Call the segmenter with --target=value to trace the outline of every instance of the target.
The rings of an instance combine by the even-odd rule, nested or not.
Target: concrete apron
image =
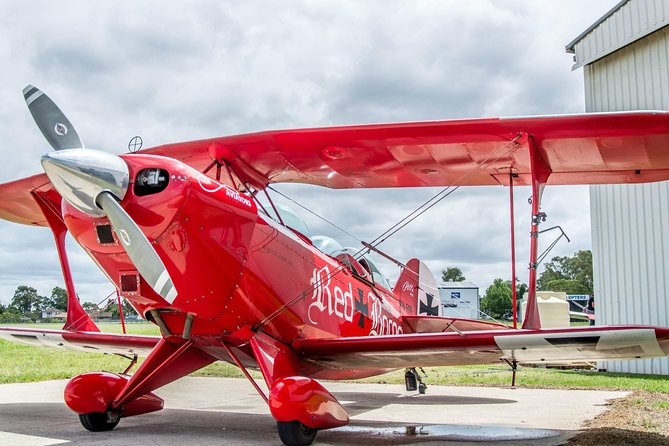
[[[584,422],[595,417],[606,410],[607,401],[626,396],[629,392],[429,386],[426,395],[406,392],[402,385],[336,383],[326,382],[325,386],[340,400],[351,416],[351,426],[319,432],[315,444],[397,444],[463,442],[470,445],[505,441],[505,445],[559,445],[580,429]],[[77,417],[63,405],[63,391],[66,381],[55,381],[0,385],[0,444],[45,446],[67,442],[77,444],[129,444],[141,441],[143,445],[158,444],[183,446],[185,440],[197,444],[236,444],[280,444],[273,421],[265,404],[246,380],[229,378],[185,378],[156,391],[165,401],[165,411],[124,419],[114,431],[106,433],[89,433],[80,426]],[[39,419],[50,422],[51,429],[39,423]]]

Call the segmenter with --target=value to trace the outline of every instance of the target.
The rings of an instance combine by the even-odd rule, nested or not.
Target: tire
[[[81,414],[78,416],[83,427],[89,431],[94,432],[100,432],[113,430],[119,422],[118,419],[109,423],[107,413],[101,412],[91,412],[93,413]]]
[[[290,422],[277,422],[278,433],[281,440],[286,446],[306,446],[311,445],[314,440],[318,430],[310,428],[297,421],[292,421]]]
[[[420,394],[424,394],[426,393],[427,385],[421,382],[418,387],[419,393]]]

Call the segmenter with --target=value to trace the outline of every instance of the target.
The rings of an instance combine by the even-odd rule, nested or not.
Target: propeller
[[[119,203],[126,195],[129,185],[129,168],[123,159],[110,153],[91,149],[85,149],[76,131],[64,114],[47,95],[32,85],[28,85],[24,90],[24,96],[29,109],[35,121],[49,143],[57,151],[44,154],[41,161],[44,170],[54,187],[64,199],[77,209],[94,217],[107,216],[119,240],[138,271],[154,291],[171,304],[176,297],[177,293],[172,280],[164,264],[149,241],[139,227]]]

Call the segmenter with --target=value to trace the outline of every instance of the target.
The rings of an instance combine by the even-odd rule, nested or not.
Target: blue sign
[[[590,296],[591,295],[575,294],[568,294],[567,296],[567,300],[580,300],[578,301],[585,300],[589,300]]]

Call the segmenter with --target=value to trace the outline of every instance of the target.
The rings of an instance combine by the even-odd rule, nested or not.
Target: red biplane
[[[218,360],[236,364],[249,378],[277,422],[280,439],[287,445],[310,445],[318,430],[346,425],[350,420],[343,406],[317,379],[352,379],[383,373],[389,370],[425,366],[498,363],[521,364],[559,364],[608,359],[646,358],[669,355],[669,328],[624,326],[542,329],[535,295],[540,224],[546,219],[539,205],[545,185],[653,182],[669,179],[669,113],[643,112],[403,123],[261,132],[167,145],[120,155],[85,148],[71,124],[54,103],[38,89],[28,85],[23,94],[36,123],[54,149],[41,158],[45,173],[0,185],[0,217],[17,223],[50,227],[54,235],[69,298],[68,319],[63,330],[1,328],[0,335],[12,341],[146,358],[133,373],[87,372],[68,381],[64,400],[89,431],[111,431],[122,418],[160,410],[164,402],[152,391]],[[532,190],[530,269],[527,314],[519,330],[495,322],[435,317],[435,280],[425,265],[415,258],[405,264],[393,289],[365,253],[344,249],[332,239],[308,236],[276,209],[268,192],[271,183],[296,182],[336,188],[364,188],[487,185],[530,185]],[[162,335],[155,337],[101,333],[77,301],[63,240],[68,231],[139,314],[159,327]],[[248,368],[261,371],[267,391],[250,379]]]

